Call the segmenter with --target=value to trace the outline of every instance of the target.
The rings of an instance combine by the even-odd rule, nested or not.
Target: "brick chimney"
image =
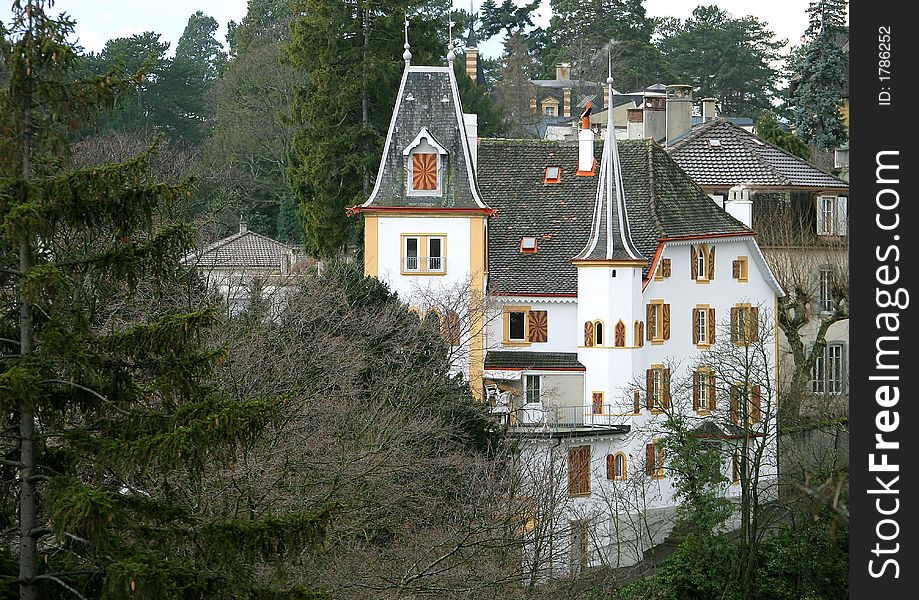
[[[556,80],[570,80],[570,64],[566,63],[560,63],[556,65]]]
[[[644,109],[639,107],[637,108],[631,108],[627,109],[627,139],[644,139]]]
[[[668,146],[676,139],[691,128],[692,98],[692,86],[676,84],[666,86],[666,142]]]

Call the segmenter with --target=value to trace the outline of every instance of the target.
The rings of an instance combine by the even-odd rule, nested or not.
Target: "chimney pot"
[[[556,65],[556,80],[570,80],[570,64],[566,63],[561,63]]]

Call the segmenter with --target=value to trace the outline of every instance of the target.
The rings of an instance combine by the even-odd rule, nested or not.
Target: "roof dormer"
[[[430,133],[425,126],[421,128],[419,132],[411,143],[403,149],[402,153],[405,158],[406,178],[407,187],[406,194],[410,196],[441,196],[443,192],[443,178],[445,163],[448,152]]]

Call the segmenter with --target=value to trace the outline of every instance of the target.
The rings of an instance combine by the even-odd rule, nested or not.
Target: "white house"
[[[594,140],[587,113],[577,142],[477,139],[474,116],[464,115],[452,67],[411,67],[409,53],[375,186],[366,202],[349,210],[365,219],[365,274],[381,278],[419,313],[433,307],[430,299],[462,292],[467,300],[463,332],[461,369],[475,393],[486,400],[524,442],[523,466],[533,473],[534,494],[557,488],[558,510],[553,511],[549,528],[558,531],[543,568],[558,574],[597,564],[629,565],[666,535],[675,500],[665,452],[657,441],[666,411],[683,410],[714,423],[720,410],[735,426],[715,425],[713,438],[731,444],[774,426],[774,414],[766,409],[774,387],[737,390],[714,385],[717,368],[702,365],[717,337],[739,348],[752,347],[758,324],[771,323],[780,288],[767,267],[751,229],[714,204],[657,143],[650,140],[616,140],[614,127],[607,127],[604,141]],[[609,500],[634,482],[643,483],[643,507],[613,507]],[[766,384],[774,380],[775,353],[768,347],[759,375]],[[775,477],[774,462],[765,474]]]

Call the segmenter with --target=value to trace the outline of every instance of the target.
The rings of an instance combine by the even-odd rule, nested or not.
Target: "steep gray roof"
[[[576,142],[480,139],[478,153],[478,181],[487,201],[500,214],[489,222],[489,292],[501,294],[577,294],[577,269],[570,261],[585,247],[588,240],[597,191],[598,177],[576,176],[578,147]],[[712,202],[702,189],[687,176],[658,144],[649,140],[620,140],[619,149],[628,218],[635,247],[646,258],[654,257],[660,238],[731,233],[746,235],[753,233]],[[519,250],[520,239],[526,235],[538,238],[539,250],[536,254],[522,254]],[[544,184],[546,166],[561,166],[561,184]],[[602,147],[598,142],[595,146],[595,157],[600,158]]]
[[[481,203],[471,170],[459,96],[452,69],[448,67],[408,67],[404,73],[374,189],[363,207],[460,208],[487,208]],[[424,127],[435,143],[444,149],[442,191],[440,195],[407,195],[408,180],[407,158],[403,153],[417,138]]]
[[[755,186],[783,188],[815,188],[848,189],[848,183],[777,147],[760,139],[755,135],[723,119],[714,119],[693,128],[687,135],[670,145],[668,151],[676,162],[700,185],[730,187],[744,183],[751,183]],[[717,140],[716,145],[712,145],[711,140]]]
[[[578,361],[577,353],[516,351],[487,351],[485,361],[485,369],[500,369],[521,370],[531,369],[535,370],[542,369],[561,369],[584,370],[585,366]]]
[[[202,268],[250,268],[281,269],[284,261],[293,262],[294,257],[294,249],[282,243],[252,231],[244,231],[219,240],[207,246],[200,251],[189,254],[183,261],[187,265]]]

